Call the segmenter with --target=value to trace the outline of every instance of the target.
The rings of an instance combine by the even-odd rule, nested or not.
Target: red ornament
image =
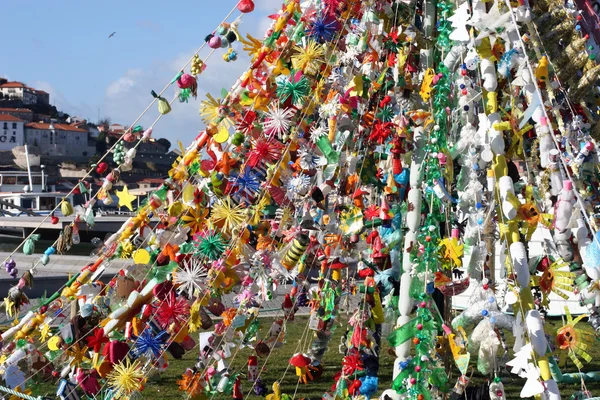
[[[253,11],[255,7],[254,1],[252,0],[242,0],[238,3],[237,7],[240,12],[245,13],[249,13]]]
[[[108,165],[106,162],[102,162],[98,164],[96,168],[96,172],[101,175],[108,169]]]
[[[59,222],[59,218],[53,215],[52,215],[50,220],[51,224],[55,225]]]

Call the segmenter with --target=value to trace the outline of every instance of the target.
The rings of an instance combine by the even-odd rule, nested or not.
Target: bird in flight
[[[116,33],[116,31],[112,33],[108,36],[108,38],[112,38]]]

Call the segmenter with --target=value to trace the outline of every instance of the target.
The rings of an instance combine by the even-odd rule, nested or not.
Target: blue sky
[[[159,91],[202,44],[206,35],[210,34],[236,4],[238,0],[181,0],[174,2],[155,0],[62,0],[26,2],[19,0],[2,0],[2,13],[11,18],[3,18],[3,32],[16,32],[3,46],[3,56],[0,62],[0,77],[22,81],[33,87],[48,91],[52,101],[62,111],[96,121],[99,112],[100,117],[109,116],[114,122],[130,125],[152,100],[149,90]],[[229,88],[248,65],[248,59],[242,56],[236,62],[225,63],[221,56],[227,50],[218,50],[207,62],[207,70],[198,78],[200,93],[198,100],[185,104],[175,103],[173,112],[160,119],[155,129],[155,136],[166,137],[175,145],[178,139],[187,145],[202,127],[198,112],[199,102],[207,91],[218,95],[222,87]],[[271,22],[266,17],[278,9],[283,0],[255,0],[256,6],[254,13],[244,15],[240,29],[241,34],[251,33],[260,39]],[[142,125],[148,125],[159,115],[153,107],[142,121]],[[235,43],[234,48],[241,54],[241,44]],[[199,54],[203,59],[210,49],[205,49]],[[241,14],[236,10],[229,21]],[[116,36],[108,40],[108,35],[114,31]],[[172,89],[166,97],[172,98]]]

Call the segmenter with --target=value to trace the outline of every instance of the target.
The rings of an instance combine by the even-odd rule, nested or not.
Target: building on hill
[[[37,100],[36,104],[40,104],[49,105],[50,103],[50,97],[49,93],[45,92],[46,91],[34,89],[35,93],[37,97]]]
[[[27,122],[9,114],[0,114],[0,150],[10,150],[16,146],[20,146],[24,144],[24,125]]]
[[[88,145],[88,131],[85,129],[77,128],[72,125],[49,122],[51,123],[29,123],[25,125],[25,138],[26,144],[40,148],[42,155],[53,156],[88,157],[92,156],[95,152],[95,146]]]
[[[33,113],[31,110],[24,108],[1,108],[0,106],[0,115],[2,114],[6,114],[11,115],[17,118],[27,122],[32,122],[33,120]]]
[[[37,97],[36,90],[20,82],[8,82],[0,85],[0,93],[2,93],[4,98],[11,100],[18,100],[22,101],[24,105],[32,105],[37,104]]]

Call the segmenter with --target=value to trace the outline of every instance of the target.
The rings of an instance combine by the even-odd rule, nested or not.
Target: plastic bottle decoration
[[[156,92],[152,90],[151,93],[153,97],[157,99],[158,103],[158,110],[160,114],[164,115],[168,114],[171,110],[171,106],[169,102],[169,101],[162,97],[159,97],[157,93]]]
[[[289,294],[285,294],[284,300],[282,304],[282,308],[284,312],[284,316],[287,321],[293,321],[295,316],[296,309],[293,303]]]
[[[248,370],[247,377],[249,381],[254,382],[258,377],[258,361],[256,356],[249,356],[248,359]]]
[[[296,238],[292,241],[291,245],[283,257],[281,262],[284,267],[289,271],[295,267],[299,260],[306,250],[310,242],[309,238],[306,234],[301,234]]]

